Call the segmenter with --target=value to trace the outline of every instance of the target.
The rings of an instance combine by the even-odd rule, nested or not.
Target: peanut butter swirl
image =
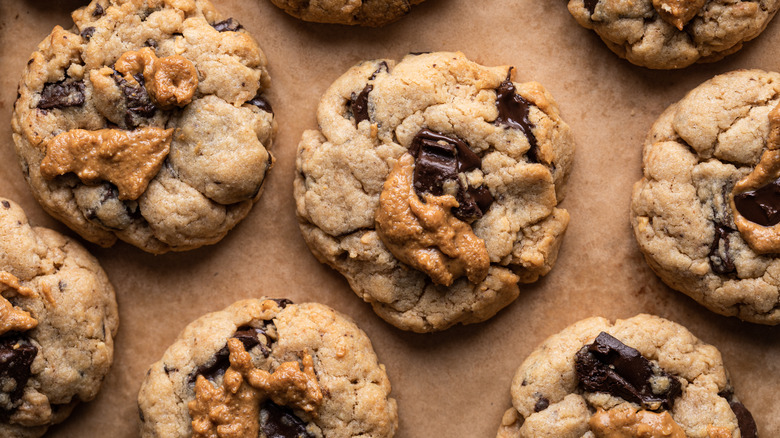
[[[10,331],[25,331],[36,327],[39,322],[27,312],[14,306],[7,300],[5,295],[9,292],[14,296],[18,294],[23,296],[30,297],[36,295],[32,289],[21,285],[17,277],[6,271],[0,271],[0,335],[4,334]]]
[[[597,438],[686,438],[684,431],[673,419],[668,411],[657,413],[645,410],[638,410],[630,406],[626,405],[607,410],[599,409],[591,418],[589,422],[591,430]]]
[[[303,370],[301,371],[297,362],[284,362],[272,373],[258,369],[253,366],[251,357],[240,340],[231,337],[228,341],[230,366],[225,373],[222,386],[216,387],[200,374],[197,378],[195,390],[196,396],[188,405],[192,420],[193,438],[238,438],[259,436],[259,416],[261,403],[270,398],[274,403],[314,414],[321,403],[323,397],[314,372],[312,357],[306,353],[302,356]]]
[[[190,103],[198,87],[198,75],[197,70],[191,62],[182,56],[175,55],[162,58],[158,58],[151,48],[146,47],[138,51],[127,51],[116,61],[114,68],[120,73],[124,75],[124,79],[132,84],[137,84],[136,75],[142,74],[147,92],[157,105],[163,109],[171,109],[176,106],[181,107]]]
[[[459,204],[453,195],[434,196],[426,192],[422,201],[413,189],[413,181],[414,158],[406,152],[399,159],[384,184],[375,218],[376,229],[378,236],[395,257],[404,263],[427,274],[435,283],[450,286],[455,279],[465,274],[471,282],[478,283],[486,278],[490,265],[490,261],[484,241],[475,235],[469,224],[456,218],[450,211]]]

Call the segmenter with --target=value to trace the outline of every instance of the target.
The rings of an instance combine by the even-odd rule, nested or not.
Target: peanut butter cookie
[[[325,23],[332,23],[378,27],[395,21],[410,12],[412,6],[423,2],[425,0],[271,0],[273,4],[282,9],[289,14],[306,21]]]
[[[368,337],[348,318],[323,305],[311,303],[296,305],[285,299],[251,299],[238,302],[221,311],[208,314],[188,325],[159,361],[152,365],[142,385],[138,399],[142,424],[141,437],[189,438],[218,437],[290,437],[303,438],[392,437],[397,427],[397,411],[395,399],[389,398],[390,385],[383,365],[379,364]]]
[[[118,315],[114,289],[97,261],[79,244],[49,229],[31,227],[21,207],[6,199],[0,197],[0,436],[7,438],[29,438],[42,436],[49,426],[65,420],[79,401],[89,401],[96,396],[113,360],[113,339],[118,329]]]
[[[780,190],[780,74],[748,69],[720,75],[704,83],[667,109],[654,124],[645,141],[643,178],[634,185],[631,207],[631,221],[639,246],[651,268],[668,286],[683,292],[715,312],[757,323],[774,325],[780,323],[780,257],[780,214]]]
[[[618,320],[613,324],[602,318],[590,318],[579,322],[550,337],[524,361],[514,376],[511,389],[512,407],[505,414],[497,438],[586,437],[752,438],[757,437],[757,428],[751,414],[735,396],[719,352],[715,347],[703,343],[682,326],[655,316],[639,315],[625,320]]]
[[[765,28],[780,7],[780,0],[757,0],[743,1],[721,0],[638,0],[632,1],[610,0],[568,0],[568,9],[580,25],[596,32],[612,51],[634,64],[655,69],[671,69],[682,68],[697,62],[709,62],[716,61],[739,50],[745,42],[757,37]]]
[[[519,296],[518,282],[531,283],[552,269],[570,216],[559,206],[572,162],[574,147],[568,125],[562,121],[553,98],[538,82],[513,83],[511,66],[485,67],[468,60],[463,54],[440,52],[407,56],[400,62],[378,60],[359,63],[336,81],[323,96],[317,113],[320,131],[306,131],[299,145],[294,189],[300,225],[304,238],[317,258],[342,273],[355,291],[383,318],[399,328],[421,332],[441,330],[457,323],[467,324],[485,320]]]
[[[263,95],[269,84],[265,57],[255,41],[234,18],[223,19],[208,0],[165,1],[161,0],[95,0],[72,14],[75,25],[70,31],[57,26],[32,55],[22,77],[12,121],[14,142],[26,178],[36,198],[48,212],[88,240],[109,247],[119,238],[151,253],[186,250],[217,242],[246,215],[259,197],[267,173],[274,161],[269,151],[276,127],[273,112]]]

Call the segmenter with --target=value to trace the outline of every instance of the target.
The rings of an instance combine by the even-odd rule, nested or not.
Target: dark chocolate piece
[[[730,255],[730,244],[729,235],[736,231],[729,227],[715,222],[715,237],[710,248],[709,259],[709,263],[713,271],[718,274],[723,275],[731,274],[736,272],[736,267]]]
[[[142,74],[136,74],[132,76],[138,83],[137,87],[124,79],[120,74],[115,72],[114,77],[125,97],[127,111],[125,115],[125,122],[129,128],[134,128],[141,124],[141,119],[147,119],[153,117],[157,108],[152,101],[144,85],[144,78]]]
[[[355,124],[357,125],[364,120],[369,120],[368,103],[368,95],[373,89],[373,85],[369,84],[364,87],[364,88],[357,96],[353,93],[350,99],[350,108],[355,119]]]
[[[585,8],[589,11],[591,16],[595,11],[595,8],[599,1],[600,0],[584,0],[584,4]]]
[[[308,432],[306,428],[306,424],[289,409],[278,405],[269,400],[260,407],[260,427],[266,438],[313,438],[313,435]]]
[[[96,30],[95,28],[90,26],[81,31],[80,36],[85,39],[88,40],[92,37]]]
[[[286,308],[289,305],[294,304],[292,300],[285,298],[273,298],[272,301],[276,302],[278,306],[282,308]]]
[[[657,410],[661,408],[666,409],[671,409],[675,399],[681,392],[681,384],[677,378],[656,367],[638,351],[628,346],[605,332],[601,332],[592,344],[586,345],[575,356],[575,368],[580,382],[586,391],[607,393],[641,405],[644,409]],[[664,392],[654,393],[651,379],[665,377],[669,379],[670,385]]]
[[[66,79],[55,83],[46,83],[41,93],[41,97],[37,107],[41,109],[63,108],[67,107],[80,106],[85,102],[85,94],[84,96],[85,87],[83,81],[69,81]]]
[[[228,31],[235,32],[243,28],[243,27],[238,21],[231,17],[223,21],[216,23],[212,25],[217,31],[222,32]]]
[[[549,401],[546,397],[540,396],[537,400],[534,407],[534,412],[539,412],[545,410],[548,406],[549,408]]]
[[[154,49],[157,49],[158,47],[158,43],[154,39],[150,38],[145,41],[145,46],[150,47]]]
[[[257,95],[247,102],[247,103],[251,104],[268,113],[273,114],[273,109],[268,101],[265,97],[258,93]]]
[[[737,419],[742,438],[758,438],[757,426],[752,415],[742,403],[735,401],[729,401],[729,404]]]
[[[99,4],[97,4],[92,14],[93,17],[98,17],[102,16],[105,12],[103,7]]]
[[[523,132],[529,142],[529,149],[526,154],[529,162],[538,163],[538,148],[537,141],[532,131],[533,125],[529,119],[529,110],[532,104],[516,93],[515,87],[511,80],[511,68],[510,72],[505,80],[499,86],[496,90],[497,97],[496,102],[498,113],[495,123],[500,125],[504,125],[510,128],[519,129]]]
[[[2,204],[5,209],[9,209],[10,207],[10,203],[8,201],[4,200],[3,199]]]
[[[483,186],[476,188],[464,185],[458,178],[458,172],[466,172],[479,168],[482,160],[460,139],[450,137],[429,130],[423,129],[415,136],[409,149],[409,153],[415,157],[415,167],[413,177],[413,185],[418,195],[429,193],[435,196],[440,196],[444,194],[444,182],[449,181],[456,181],[458,185],[458,190],[455,196],[459,206],[453,209],[453,214],[461,220],[468,221],[481,218],[493,202],[493,198],[488,189]]]
[[[214,355],[210,361],[205,364],[199,366],[189,377],[189,383],[194,384],[198,375],[202,375],[209,380],[213,381],[224,374],[226,370],[230,367],[229,357],[230,353],[229,349],[226,345]],[[231,338],[235,338],[241,341],[247,351],[259,345],[265,358],[269,356],[270,352],[265,345],[260,342],[259,335],[265,335],[265,329],[259,328],[243,326],[238,328]]]
[[[758,189],[737,194],[734,197],[734,203],[737,210],[741,215],[750,221],[766,227],[774,226],[780,222],[780,177],[773,182]]]
[[[27,337],[23,334],[15,332],[9,332],[0,339],[0,380],[10,379],[15,381],[15,388],[8,393],[11,403],[15,403],[20,400],[24,393],[24,389],[31,375],[31,365],[38,352],[37,347],[31,343]]]

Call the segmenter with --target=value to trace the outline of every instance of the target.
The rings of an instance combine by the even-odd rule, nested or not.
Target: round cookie
[[[571,168],[574,146],[569,127],[560,117],[552,96],[537,82],[511,82],[512,67],[485,67],[470,61],[461,53],[434,53],[409,55],[397,64],[390,60],[366,61],[350,69],[327,90],[319,105],[317,117],[320,131],[305,131],[299,145],[294,189],[300,226],[304,239],[317,258],[342,273],[358,295],[371,304],[378,315],[399,328],[420,332],[443,330],[457,323],[482,322],[519,296],[518,282],[529,283],[548,273],[554,264],[570,215],[558,206]]]
[[[633,1],[611,0],[568,0],[568,9],[580,25],[596,32],[612,51],[634,64],[654,69],[673,69],[685,67],[697,62],[709,62],[716,61],[739,50],[743,43],[757,37],[764,29],[780,7],[780,0],[733,1],[729,0],[637,0]]]
[[[634,185],[631,206],[631,223],[640,248],[652,269],[668,286],[683,292],[715,312],[752,322],[772,325],[780,323],[780,232],[777,196],[780,155],[780,74],[754,70],[732,72],[715,77],[699,86],[665,111],[654,124],[645,141],[643,157],[643,178]]]
[[[377,27],[393,22],[410,12],[412,6],[423,2],[424,0],[291,0],[270,0],[273,4],[282,9],[287,13],[302,20],[321,23],[331,23]]]
[[[72,14],[75,25],[69,32],[57,26],[31,56],[22,78],[12,120],[13,137],[25,177],[43,208],[89,241],[109,247],[119,238],[151,253],[186,250],[217,242],[246,215],[261,194],[262,184],[274,160],[269,150],[277,126],[270,106],[262,95],[269,85],[265,56],[255,41],[234,18],[223,19],[208,0],[165,1],[161,0],[95,0]]]
[[[0,436],[8,438],[41,437],[49,426],[63,421],[80,401],[89,401],[95,397],[113,360],[113,340],[118,328],[118,315],[114,289],[95,258],[76,242],[52,230],[30,226],[24,213],[17,204],[0,197]]]
[[[665,319],[649,315],[640,315],[612,324],[604,318],[590,318],[579,322],[550,337],[525,360],[515,374],[511,387],[512,407],[504,414],[497,438],[524,437],[599,437],[753,438],[757,437],[757,428],[750,413],[735,397],[718,349],[702,342],[683,327]]]
[[[295,305],[288,300],[250,299],[235,303],[224,310],[208,314],[188,325],[159,361],[152,365],[141,387],[138,399],[142,423],[140,436],[174,438],[215,436],[268,437],[285,436],[305,438],[340,437],[392,437],[397,429],[397,402],[389,397],[390,385],[383,365],[379,364],[368,337],[351,320],[326,306],[314,303]],[[223,435],[229,426],[231,434]]]

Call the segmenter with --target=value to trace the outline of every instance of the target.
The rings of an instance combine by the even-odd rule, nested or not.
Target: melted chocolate
[[[235,32],[243,28],[243,27],[238,21],[231,17],[223,21],[216,23],[212,25],[217,31],[222,32],[228,31]]]
[[[715,238],[711,246],[709,256],[709,262],[713,272],[722,275],[730,274],[736,272],[736,267],[730,255],[729,233],[730,234],[736,231],[717,222],[715,225]]]
[[[36,346],[32,344],[26,336],[20,333],[14,332],[9,332],[0,339],[0,380],[10,379],[14,380],[16,384],[14,389],[8,393],[11,403],[17,402],[23,395],[25,386],[31,375],[31,366],[38,350]]]
[[[46,83],[43,88],[39,102],[37,107],[41,109],[63,108],[67,107],[80,106],[85,102],[85,94],[84,96],[85,87],[83,81],[72,81],[70,82],[66,79],[55,83]]]
[[[258,93],[257,95],[247,102],[247,103],[251,104],[268,113],[273,114],[273,110],[271,105],[265,97]]]
[[[660,406],[666,409],[671,409],[675,399],[681,392],[681,385],[677,378],[653,366],[649,360],[642,356],[640,352],[628,346],[605,332],[601,332],[592,344],[584,346],[576,355],[575,362],[575,368],[579,379],[586,391],[607,393],[641,405],[645,409],[657,410]],[[654,393],[651,382],[654,377],[667,377],[671,383],[664,393]]]
[[[538,147],[536,139],[532,131],[533,125],[529,119],[529,110],[532,104],[516,93],[516,90],[510,78],[511,72],[496,90],[497,98],[496,103],[498,110],[498,115],[495,121],[496,124],[504,125],[510,128],[519,129],[523,132],[529,142],[529,149],[526,154],[529,161],[535,163],[539,162],[537,153]]]
[[[290,410],[274,403],[268,399],[261,407],[260,412],[260,427],[266,438],[314,438],[306,429],[306,424]]]
[[[752,415],[742,403],[735,401],[729,401],[729,404],[737,419],[742,438],[757,438],[758,436],[756,423]]]
[[[212,358],[209,362],[198,367],[189,377],[189,384],[195,384],[198,375],[202,375],[209,380],[213,381],[224,374],[230,366],[229,358],[230,352],[226,344]],[[243,326],[238,328],[236,332],[231,337],[240,340],[247,351],[259,345],[264,356],[268,357],[270,353],[266,346],[260,342],[259,335],[265,335],[265,330],[261,328],[256,328],[247,326]]]
[[[600,0],[584,0],[584,4],[585,8],[589,11],[591,15],[595,12],[595,8],[599,1]]]
[[[744,217],[750,221],[766,227],[774,226],[780,222],[780,177],[777,180],[758,189],[751,191],[741,193],[734,195],[734,203],[738,212]]]
[[[373,89],[373,85],[369,84],[364,87],[364,88],[356,97],[353,93],[350,100],[350,108],[355,119],[355,123],[356,125],[365,120],[369,120],[368,105],[368,95]]]
[[[144,85],[144,78],[141,73],[132,76],[138,82],[138,86],[133,85],[127,81],[119,74],[115,72],[114,78],[125,97],[127,110],[125,116],[125,122],[129,128],[134,128],[141,124],[141,119],[153,117],[157,108],[152,101]]]

